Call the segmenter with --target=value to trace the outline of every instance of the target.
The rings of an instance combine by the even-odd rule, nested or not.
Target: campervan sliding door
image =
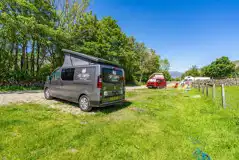
[[[72,87],[73,85],[73,80],[74,76],[75,68],[62,68],[61,77],[61,89],[60,94],[61,94],[60,96],[64,99],[68,100],[72,100],[73,98],[73,94],[72,94],[74,91]]]

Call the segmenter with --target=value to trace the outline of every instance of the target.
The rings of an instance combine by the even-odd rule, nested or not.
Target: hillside
[[[169,71],[170,74],[172,78],[174,78],[181,77],[182,73],[177,71]]]

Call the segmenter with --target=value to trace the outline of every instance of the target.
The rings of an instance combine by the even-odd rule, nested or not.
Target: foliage
[[[237,69],[239,69],[239,60],[235,61],[232,61],[236,66]]]
[[[236,67],[236,72],[238,72],[239,74],[239,66]]]
[[[34,86],[27,87],[23,86],[16,85],[14,86],[0,86],[0,91],[2,92],[13,91],[17,91],[32,90],[42,90],[43,88],[42,87]]]
[[[43,80],[45,76],[49,74],[55,68],[62,65],[63,61],[63,54],[61,50],[65,48],[106,59],[120,64],[125,70],[127,82],[146,81],[149,75],[158,70],[161,62],[159,57],[153,49],[148,50],[144,43],[138,43],[134,37],[127,37],[115,20],[111,17],[103,17],[100,21],[91,11],[87,12],[90,0],[75,1],[61,0],[51,0],[47,1],[43,0],[2,0],[0,3],[0,53],[0,80],[6,82],[10,79],[17,81],[21,81],[26,79],[31,80]],[[167,65],[161,65],[167,68]],[[163,62],[167,63],[167,61],[161,61]],[[58,7],[59,11],[56,10]]]
[[[22,78],[38,77],[39,73],[41,67],[47,59],[47,55],[49,54],[49,50],[53,50],[55,47],[52,42],[59,37],[58,30],[54,28],[57,21],[56,11],[52,5],[51,1],[37,0],[30,1],[26,0],[14,0],[10,1],[4,0],[0,2],[1,9],[0,24],[0,32],[2,33],[0,39],[0,49],[7,54],[4,59],[1,55],[0,61],[1,65],[1,73],[10,73],[12,72],[17,74],[15,75],[28,75]],[[6,80],[14,77],[10,77],[2,74],[0,76],[1,81]],[[15,77],[17,81],[23,80]]]
[[[40,73],[38,77],[38,79],[43,80],[43,81],[47,79],[45,78],[52,73],[50,72],[54,71],[52,70],[50,64],[45,64],[45,66],[44,64],[40,70]]]
[[[162,59],[160,62],[160,70],[165,71],[169,71],[170,67],[170,63],[169,63],[168,59]]]
[[[126,98],[131,102],[123,106],[119,106],[96,109],[94,114],[85,114],[73,115],[66,113],[67,109],[67,104],[63,104],[58,101],[56,105],[64,108],[64,112],[46,107],[50,105],[31,104],[27,103],[19,105],[14,104],[0,107],[0,136],[1,146],[0,155],[5,159],[65,159],[90,159],[127,159],[193,159],[193,153],[197,147],[210,155],[214,159],[223,159],[234,160],[238,159],[238,152],[239,148],[238,139],[238,120],[239,114],[238,109],[220,109],[213,103],[203,98],[191,98],[195,93],[172,90],[150,90],[146,89],[127,92]],[[75,107],[70,104],[70,108]]]
[[[159,58],[156,54],[154,50],[150,49],[148,52],[144,53],[143,57],[141,57],[140,62],[141,60],[140,69],[141,74],[140,78],[139,82],[145,81],[143,82],[147,81],[149,76],[153,73],[158,71],[159,65]]]
[[[178,77],[176,78],[172,78],[172,81],[180,81],[182,79]]]
[[[171,75],[170,74],[166,69],[164,72],[163,70],[164,79],[165,77],[166,81],[171,81],[172,79]]]
[[[187,76],[191,76],[195,77],[200,76],[200,73],[198,67],[195,65],[194,64],[191,68],[184,73],[183,73],[181,77],[183,78]]]
[[[235,73],[235,64],[230,61],[228,57],[223,56],[223,57],[217,59],[210,64],[210,65],[203,67],[201,71],[203,76],[207,76],[215,78],[223,78],[232,76],[233,73]]]
[[[239,77],[239,66],[237,66],[235,70],[234,76],[237,77]]]
[[[171,81],[172,79],[171,74],[169,72],[170,67],[170,63],[169,63],[168,59],[161,59],[159,63],[160,64],[159,71],[157,72],[162,72],[164,76],[164,77],[166,80],[167,81]]]

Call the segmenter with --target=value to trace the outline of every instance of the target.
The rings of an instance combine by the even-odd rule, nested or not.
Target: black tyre
[[[45,99],[50,100],[53,98],[50,93],[49,87],[48,89],[47,87],[44,91],[44,95]]]
[[[90,102],[88,97],[86,95],[82,95],[79,99],[79,106],[82,111],[87,112],[91,111],[92,109],[91,105],[90,107]]]

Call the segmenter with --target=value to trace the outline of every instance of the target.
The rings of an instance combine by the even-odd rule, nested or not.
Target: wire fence
[[[239,86],[225,86],[224,84],[218,85],[216,85],[212,83],[208,84],[209,83],[193,83],[193,87],[199,91],[197,92],[199,92],[206,97],[210,98],[218,105],[223,107],[224,108],[230,107],[231,108],[239,108]]]

